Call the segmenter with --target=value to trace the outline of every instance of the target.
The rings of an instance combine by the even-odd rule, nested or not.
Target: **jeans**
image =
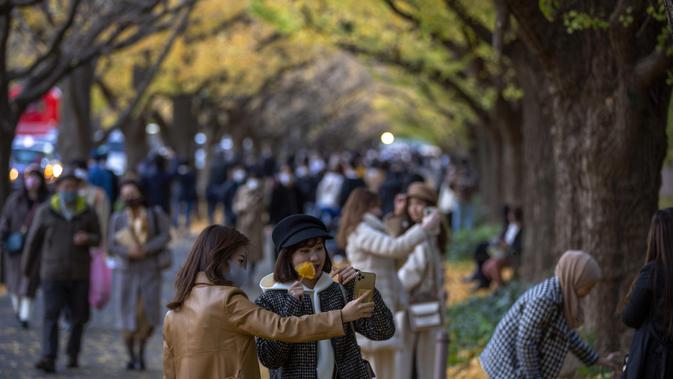
[[[44,302],[44,311],[42,337],[42,344],[43,356],[56,359],[59,345],[59,319],[62,310],[67,310],[71,327],[70,334],[67,345],[67,356],[75,358],[79,355],[84,328],[89,319],[90,310],[89,305],[89,280],[46,280],[42,283]]]
[[[473,205],[469,202],[458,202],[455,208],[453,213],[452,226],[452,231],[456,232],[462,229],[471,230],[473,227],[474,220],[473,219]]]
[[[180,217],[181,213],[184,213],[185,223],[185,227],[188,229],[191,225],[191,216],[193,211],[194,203],[193,201],[178,201],[175,206],[174,213],[173,223],[176,228],[180,226]]]

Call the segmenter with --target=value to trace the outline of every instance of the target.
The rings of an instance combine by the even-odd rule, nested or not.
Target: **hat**
[[[320,238],[329,239],[333,238],[329,233],[324,223],[319,218],[304,214],[295,214],[287,217],[281,220],[273,229],[272,236],[275,248],[277,252],[305,241],[316,238]]]
[[[437,200],[438,196],[435,190],[429,186],[422,182],[414,182],[408,187],[407,192],[407,196],[411,198],[416,198],[427,202],[433,205],[437,204]]]
[[[59,183],[67,179],[72,179],[78,182],[81,182],[81,180],[76,173],[75,169],[71,167],[68,167],[64,168],[61,174],[57,179],[57,183]]]

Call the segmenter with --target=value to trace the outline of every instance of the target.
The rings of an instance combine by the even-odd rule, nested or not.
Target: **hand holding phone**
[[[369,293],[365,299],[365,302],[373,302],[373,295],[375,287],[376,274],[367,272],[359,271],[355,279],[354,293],[352,297],[358,298],[369,291]]]

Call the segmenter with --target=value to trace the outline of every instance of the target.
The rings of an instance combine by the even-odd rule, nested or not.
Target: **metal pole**
[[[435,362],[436,365],[435,370],[435,379],[445,379],[446,375],[448,355],[448,349],[450,340],[449,335],[447,330],[443,329],[437,335],[436,339]]]

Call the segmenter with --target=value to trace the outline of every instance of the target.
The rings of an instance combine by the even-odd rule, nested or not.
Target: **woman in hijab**
[[[601,278],[601,270],[593,257],[583,251],[567,251],[559,260],[554,276],[531,288],[520,297],[501,320],[488,344],[480,357],[482,368],[492,378],[556,378],[562,367],[569,349],[586,365],[600,365],[616,370],[617,366],[611,362],[611,356],[602,359],[580,337],[576,330],[583,322],[582,299],[587,296]]]

